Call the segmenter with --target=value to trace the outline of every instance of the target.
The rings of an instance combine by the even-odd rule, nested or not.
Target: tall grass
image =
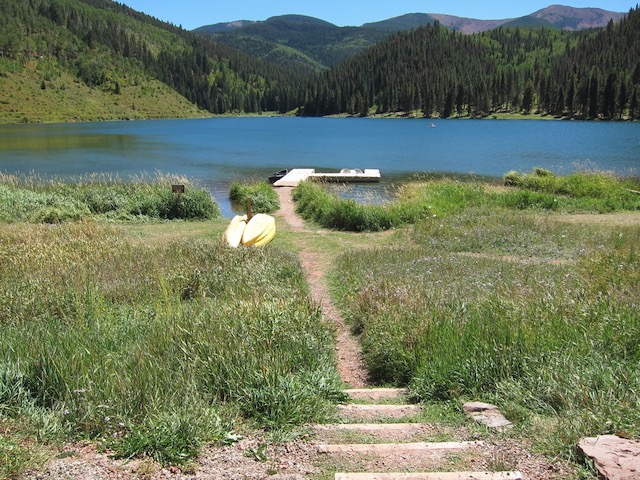
[[[297,212],[305,219],[313,221],[326,228],[359,232],[364,231],[377,231],[400,227],[432,214],[434,209],[425,201],[417,201],[395,202],[383,205],[368,205],[359,203],[351,199],[342,199],[335,195],[329,193],[321,183],[311,182],[302,182],[294,191]]]
[[[327,228],[352,231],[377,231],[414,224],[426,218],[454,215],[470,207],[503,207],[515,210],[540,210],[564,212],[595,212],[599,213],[640,210],[640,178],[621,178],[602,172],[579,172],[563,177],[557,177],[551,172],[537,168],[532,174],[509,172],[504,177],[504,187],[498,188],[494,185],[472,179],[463,180],[441,179],[434,181],[420,181],[405,185],[399,189],[396,200],[383,205],[371,205],[341,198],[328,192],[322,184],[305,181],[295,189],[294,194],[298,212],[306,219],[311,220]]]
[[[231,201],[244,210],[247,206],[247,199],[251,200],[252,211],[256,213],[264,213],[269,214],[277,211],[280,207],[279,199],[277,194],[270,184],[266,182],[259,182],[248,184],[236,181],[231,183],[229,196]]]
[[[640,437],[640,317],[637,313],[640,302],[640,229],[636,226],[612,228],[563,223],[553,216],[509,211],[484,205],[444,218],[433,218],[415,225],[412,245],[342,255],[332,284],[353,328],[361,333],[366,362],[378,382],[408,385],[419,400],[482,399],[498,403],[518,424],[529,425],[530,431],[551,452],[570,455],[579,436],[609,433]],[[551,431],[536,431],[536,424],[554,425]]]
[[[56,179],[45,180],[34,176],[26,177],[0,175],[0,221],[5,222],[27,221],[39,223],[59,223],[67,221],[76,221],[89,218],[101,218],[111,220],[178,219],[209,219],[219,216],[218,206],[204,189],[196,187],[188,179],[157,174],[154,178],[142,177],[127,181],[111,176],[93,175],[69,181]],[[182,184],[186,186],[184,193],[173,193],[171,184]]]
[[[106,444],[119,456],[146,454],[164,463],[180,463],[196,454],[205,442],[221,440],[247,422],[269,429],[286,429],[325,417],[341,386],[335,370],[332,329],[323,323],[317,307],[311,304],[297,258],[274,248],[255,250],[225,248],[221,241],[191,240],[158,245],[131,238],[120,228],[84,222],[50,226],[20,224],[2,229],[0,236],[0,415],[31,425],[48,419],[56,438],[94,438]]]
[[[547,209],[574,212],[580,211],[604,213],[618,211],[631,211],[640,209],[640,178],[622,178],[610,173],[594,171],[579,171],[566,176],[556,176],[553,172],[542,169],[534,169],[532,173],[508,172],[504,177],[505,186],[513,187],[511,191],[501,195],[499,201],[506,206],[521,208],[540,207]]]

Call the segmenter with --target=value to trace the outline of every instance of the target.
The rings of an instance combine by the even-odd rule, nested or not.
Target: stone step
[[[482,448],[485,444],[481,441],[469,441],[465,442],[428,442],[406,443],[370,444],[350,444],[318,445],[316,450],[320,453],[335,453],[339,454],[346,453],[372,453],[382,455],[387,455],[405,452],[414,452],[416,453],[434,451],[451,450],[463,450],[475,448]]]
[[[416,416],[421,413],[422,409],[417,405],[394,405],[382,404],[378,405],[364,404],[348,404],[338,406],[338,411],[341,417],[353,420],[366,419],[395,418],[394,419]]]
[[[352,389],[344,390],[344,393],[354,399],[365,400],[377,400],[404,397],[409,391],[405,388],[365,388],[363,389]]]
[[[439,472],[417,473],[335,473],[335,480],[523,480],[523,475],[517,471],[509,472]]]

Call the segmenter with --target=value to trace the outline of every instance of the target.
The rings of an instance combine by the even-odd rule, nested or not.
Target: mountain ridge
[[[470,17],[461,17],[453,15],[440,13],[425,13],[419,12],[409,13],[374,22],[368,22],[358,26],[339,26],[318,18],[304,15],[290,14],[275,16],[259,21],[237,20],[206,25],[191,30],[200,33],[209,33],[241,29],[247,26],[269,21],[277,18],[300,17],[317,20],[331,25],[338,28],[379,28],[391,31],[399,31],[392,26],[398,26],[402,29],[411,28],[432,24],[434,20],[438,20],[442,25],[464,33],[477,33],[495,28],[507,24],[511,26],[513,22],[531,17],[546,20],[550,26],[558,26],[563,29],[570,30],[588,29],[605,26],[610,19],[617,21],[623,18],[629,12],[616,12],[593,7],[572,7],[558,4],[554,4],[526,15],[519,17],[499,19],[477,19]]]
[[[438,23],[452,30],[467,34],[474,34],[492,30],[499,27],[543,27],[564,30],[579,30],[603,27],[611,20],[618,21],[624,17],[625,13],[592,8],[581,8],[552,5],[522,17],[493,20],[482,20],[435,13],[410,13],[377,22],[366,23],[359,27],[351,26],[341,27],[318,18],[295,14],[274,16],[262,21],[241,20],[197,27],[193,32],[270,62],[278,63],[305,71],[317,71],[329,68],[379,42],[390,35]]]

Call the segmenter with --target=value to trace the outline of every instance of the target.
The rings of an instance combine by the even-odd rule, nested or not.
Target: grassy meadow
[[[163,176],[125,184],[117,179],[88,177],[72,183],[2,176],[0,192],[0,477],[16,475],[53,455],[60,443],[88,438],[121,457],[148,456],[163,464],[183,464],[195,458],[206,443],[229,442],[253,428],[265,429],[281,440],[304,425],[331,418],[343,388],[335,366],[335,333],[311,299],[297,254],[301,244],[322,255],[323,265],[331,269],[332,297],[360,339],[370,373],[379,384],[409,386],[413,398],[434,410],[469,399],[495,402],[517,426],[509,435],[530,438],[543,453],[571,458],[579,436],[610,433],[640,438],[640,256],[640,181],[587,171],[564,177],[539,170],[529,173],[508,172],[502,184],[429,178],[400,188],[398,200],[387,205],[364,206],[327,194],[321,184],[303,183],[294,193],[300,213],[311,221],[342,231],[296,232],[280,227],[275,241],[263,249],[228,249],[220,239],[229,220],[220,219],[216,204],[188,180]],[[274,198],[262,185],[237,185],[235,194]],[[172,183],[186,183],[185,195],[172,194]],[[394,228],[393,234],[351,233]]]
[[[75,439],[92,439],[120,456],[146,455],[164,464],[180,464],[191,460],[205,443],[231,441],[248,429],[261,428],[280,436],[305,423],[319,421],[331,414],[342,385],[336,373],[333,328],[323,321],[318,307],[311,302],[298,257],[280,248],[229,249],[220,240],[227,220],[168,221],[140,215],[141,221],[133,221],[127,212],[125,224],[103,214],[44,223],[38,215],[5,219],[0,238],[0,478],[17,474],[47,456],[47,447]],[[64,184],[17,185],[3,182],[2,211],[33,211],[33,196],[59,196],[72,203],[87,193],[84,184],[66,185],[68,195],[59,192]],[[118,196],[119,182],[101,189],[90,187],[108,196]],[[132,190],[145,187],[149,204],[156,197],[153,185],[142,183]]]
[[[333,275],[333,291],[354,330],[359,333],[369,371],[380,384],[408,386],[416,399],[426,403],[446,401],[483,400],[497,404],[516,424],[518,433],[531,437],[544,452],[571,457],[580,436],[611,433],[634,438],[640,437],[640,314],[640,224],[637,214],[618,224],[576,213],[640,211],[638,180],[615,178],[605,174],[582,173],[560,178],[542,170],[525,175],[511,172],[504,177],[508,188],[443,180],[410,187],[412,196],[432,207],[424,217],[407,230],[406,242],[394,246],[347,252],[338,259]]]

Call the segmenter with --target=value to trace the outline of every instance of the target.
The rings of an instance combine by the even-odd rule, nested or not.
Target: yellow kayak
[[[238,247],[242,239],[245,228],[247,224],[247,215],[236,215],[231,221],[224,234],[224,239],[229,246],[234,248]]]
[[[246,246],[263,246],[270,242],[275,236],[276,231],[275,218],[265,214],[256,214],[247,222],[242,235],[242,244]]]

